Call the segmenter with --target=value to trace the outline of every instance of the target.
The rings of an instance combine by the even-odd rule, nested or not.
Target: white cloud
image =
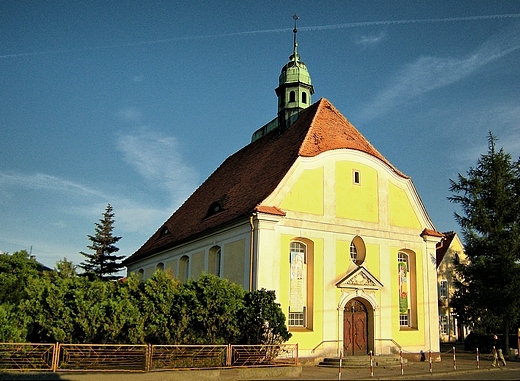
[[[357,36],[355,39],[354,43],[359,45],[363,45],[365,47],[372,45],[374,45],[378,43],[384,39],[386,35],[384,32],[379,33],[381,34],[375,35],[369,35]]]
[[[464,58],[421,57],[416,61],[407,65],[391,79],[389,85],[377,94],[374,100],[365,106],[360,115],[362,120],[367,121],[378,117],[398,106],[409,102],[426,93],[452,84],[475,73],[484,66],[520,48],[520,24],[516,24],[512,27],[507,29],[485,41],[476,51]]]
[[[132,107],[127,107],[120,110],[116,113],[119,119],[120,119],[126,122],[140,123],[143,119],[143,116],[141,111],[136,108]]]
[[[143,127],[139,130],[130,134],[120,134],[117,139],[117,147],[123,154],[124,160],[135,168],[138,173],[151,184],[156,187],[161,187],[165,189],[172,195],[173,203],[178,205],[181,202],[192,192],[196,185],[198,176],[195,170],[185,163],[180,152],[179,142],[174,136],[164,136],[157,132]]]
[[[57,200],[40,193],[39,199],[58,204],[53,209],[54,213],[49,224],[55,227],[66,227],[67,215],[81,216],[94,223],[100,217],[108,203],[113,205],[118,221],[118,228],[125,232],[148,232],[150,226],[157,227],[169,216],[170,209],[156,208],[128,198],[106,193],[68,180],[40,173],[32,175],[0,172],[0,192],[12,198],[16,197],[8,188],[22,188],[40,192],[45,191],[61,194]]]
[[[149,232],[150,228],[155,229],[169,217],[172,211],[168,208],[156,208],[131,199],[113,197],[110,203],[114,209],[117,230],[129,233],[138,233]],[[94,223],[101,217],[108,203],[98,202],[88,204],[81,206],[74,206],[69,209],[69,213],[79,216],[83,216]]]
[[[74,182],[54,176],[40,173],[34,174],[30,174],[10,173],[0,172],[0,186],[7,187],[22,187],[27,189],[56,191],[66,193],[73,194],[85,197],[107,198],[107,196],[102,192]]]
[[[505,152],[510,154],[513,161],[517,160],[520,155],[520,105],[516,104],[502,104],[498,105],[491,105],[467,112],[453,120],[451,129],[464,131],[464,136],[474,136],[478,133],[479,135],[472,139],[468,139],[460,148],[452,152],[452,160],[453,166],[460,170],[476,165],[478,160],[482,154],[486,154],[488,150],[488,144],[487,137],[490,130],[497,139],[496,146],[499,148],[503,148]]]

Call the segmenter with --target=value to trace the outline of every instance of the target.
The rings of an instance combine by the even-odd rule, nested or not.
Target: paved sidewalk
[[[453,353],[442,353],[442,360],[439,362],[432,362],[430,372],[430,365],[428,361],[424,362],[410,362],[403,366],[402,372],[400,366],[384,367],[373,366],[373,377],[371,374],[370,364],[368,359],[366,368],[343,368],[341,371],[341,379],[348,380],[376,379],[380,380],[391,379],[418,379],[418,378],[444,375],[448,376],[460,373],[477,372],[483,372],[507,370],[515,370],[520,376],[520,361],[508,361],[507,366],[501,369],[491,367],[492,359],[488,353],[480,357],[479,368],[477,368],[476,355],[472,353],[465,352],[456,354],[456,360],[455,365],[453,359]],[[324,368],[312,365],[302,366],[302,372],[298,379],[311,380],[330,379],[339,379],[339,368]],[[490,379],[498,379],[498,376],[490,376]],[[287,377],[284,379],[294,379],[294,377]]]
[[[313,365],[302,365],[289,367],[243,368],[204,370],[187,370],[141,373],[103,372],[86,372],[28,373],[18,372],[0,373],[0,380],[39,380],[82,381],[124,381],[128,380],[143,381],[208,380],[220,380],[224,381],[235,380],[339,380],[339,368],[326,368]],[[477,366],[475,353],[459,352],[456,358],[456,368],[454,370],[453,353],[443,353],[441,362],[432,362],[430,371],[430,362],[410,362],[403,366],[402,375],[400,366],[383,367],[374,366],[372,377],[369,359],[367,356],[367,368],[341,368],[341,380],[368,380],[417,379],[425,377],[432,379],[441,376],[445,379],[466,373],[476,375],[475,372],[488,373],[489,377],[479,379],[501,379],[500,374],[496,372],[507,371],[509,375],[519,374],[515,379],[520,379],[520,361],[508,361],[505,368],[491,368],[492,359],[489,354],[481,356],[479,369]]]

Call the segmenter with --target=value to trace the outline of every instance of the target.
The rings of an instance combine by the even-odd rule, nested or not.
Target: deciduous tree
[[[26,250],[22,250],[11,254],[7,253],[0,254],[0,304],[7,303],[16,305],[17,304],[26,297],[26,289],[30,278],[38,275],[38,264],[33,258],[32,260]]]

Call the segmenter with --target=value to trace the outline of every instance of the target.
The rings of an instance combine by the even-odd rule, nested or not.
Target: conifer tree
[[[122,238],[112,234],[114,221],[114,215],[112,206],[108,204],[102,218],[95,225],[95,236],[87,235],[92,244],[86,247],[93,251],[93,254],[82,252],[79,253],[88,258],[79,265],[88,276],[104,280],[115,279],[114,275],[125,267],[120,263],[124,256],[114,255],[120,249],[114,245]]]
[[[456,284],[457,289],[451,303],[459,317],[477,333],[491,333],[498,330],[503,332],[506,352],[509,347],[509,332],[512,324],[520,319],[520,242],[520,162],[513,162],[510,155],[496,148],[496,138],[489,132],[487,154],[481,155],[475,168],[470,168],[466,176],[458,175],[457,181],[450,180],[450,190],[454,195],[449,200],[460,205],[462,212],[454,215],[461,228],[468,261],[454,260],[458,280]]]

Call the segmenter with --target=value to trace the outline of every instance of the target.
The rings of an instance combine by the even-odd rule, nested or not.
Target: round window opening
[[[350,248],[350,258],[352,262],[358,266],[360,266],[365,260],[366,254],[366,250],[364,242],[361,237],[357,236],[351,241]]]

